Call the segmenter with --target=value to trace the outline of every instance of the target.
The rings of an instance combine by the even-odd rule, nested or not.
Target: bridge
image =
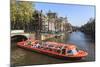
[[[16,40],[17,38],[18,41],[23,40],[25,40],[29,38],[36,39],[35,37],[36,37],[35,33],[25,33],[24,30],[12,30],[11,33],[11,40]],[[56,36],[60,36],[64,34],[41,34],[41,36],[39,38],[42,40],[44,40],[55,37]],[[39,36],[39,35],[38,34],[38,36]]]
[[[31,33],[33,34],[27,33],[25,33],[24,30],[11,30],[11,40],[18,38],[19,39],[27,39],[31,37],[31,38],[35,38],[35,34]]]

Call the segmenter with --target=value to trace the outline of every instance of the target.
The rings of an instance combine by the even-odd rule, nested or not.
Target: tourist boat
[[[39,40],[34,40],[32,41],[31,39],[32,45],[29,45],[25,44],[29,41],[25,41],[19,42],[18,41],[17,46],[28,50],[34,51],[39,53],[44,54],[57,58],[62,59],[63,59],[67,60],[65,59],[70,60],[68,59],[73,60],[78,60],[83,58],[87,56],[88,54],[88,53],[82,50],[78,50],[76,54],[71,54],[67,53],[69,54],[65,53],[67,54],[62,54],[57,52],[51,51],[53,50],[43,49],[46,47],[38,48],[31,46],[36,44],[35,43]],[[74,49],[77,50],[76,46],[72,44],[66,44],[54,42],[45,42],[45,43],[55,47],[56,47],[60,46],[58,47],[65,46],[66,46],[66,48],[70,50]]]

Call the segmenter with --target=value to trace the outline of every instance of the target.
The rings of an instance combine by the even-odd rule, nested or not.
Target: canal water
[[[66,43],[71,43],[75,44],[78,48],[79,49],[81,49],[88,52],[89,55],[83,59],[81,60],[72,61],[70,60],[64,60],[58,59],[45,55],[39,53],[33,52],[20,48],[16,46],[16,42],[15,41],[11,41],[11,65],[19,66],[22,65],[33,65],[48,64],[52,64],[61,63],[65,63],[80,62],[95,61],[95,42],[94,41],[90,36],[78,31],[77,32],[73,32],[69,34],[66,34],[63,39],[61,37],[61,40],[65,41],[63,42]]]

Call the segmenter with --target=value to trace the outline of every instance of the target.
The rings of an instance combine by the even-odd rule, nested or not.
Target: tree
[[[28,28],[28,24],[29,24],[33,17],[32,16],[34,11],[34,8],[33,8],[34,6],[32,2],[27,2],[27,1],[16,1],[16,2],[11,2],[11,24],[13,24],[13,27],[15,27],[16,24],[15,23],[17,23],[18,24],[18,26],[16,26],[18,28],[19,26],[22,26],[23,29],[26,30],[26,26]],[[19,25],[19,24],[21,24]],[[14,23],[14,24],[13,23]]]
[[[31,2],[21,1],[22,2],[18,2],[17,6],[18,4],[18,10],[17,8],[19,18],[23,26],[24,31],[27,26],[28,29],[28,24],[29,24],[32,18],[33,11],[33,7]]]
[[[94,38],[95,34],[95,19],[91,18],[90,19],[87,23],[82,26],[81,26],[80,30],[85,33],[93,36]]]
[[[17,9],[15,0],[11,0],[11,5],[10,5],[11,7],[10,11],[11,9],[10,13],[11,11],[10,15],[11,13],[11,26],[12,24],[11,29],[14,29],[16,21]]]

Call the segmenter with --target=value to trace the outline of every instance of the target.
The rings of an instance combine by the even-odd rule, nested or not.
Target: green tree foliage
[[[25,30],[26,27],[28,27],[28,25],[32,19],[32,15],[34,11],[33,4],[32,2],[22,1],[14,1],[16,2],[11,2],[11,21],[12,27],[15,27],[16,29],[21,28]],[[21,27],[20,28],[20,26],[21,26]]]
[[[33,11],[32,4],[31,2],[25,2],[21,1],[23,2],[18,2],[18,11],[17,9],[19,18],[23,25],[23,29],[25,29],[25,25],[31,22],[29,21],[32,19],[32,15]]]
[[[48,31],[51,32],[49,29],[50,25],[51,22],[52,25],[51,26],[52,30],[54,27],[56,32],[61,32],[62,31],[62,27],[63,28],[65,32],[69,31],[71,28],[71,24],[67,23],[67,20],[66,19],[62,17],[62,19],[57,16],[57,13],[53,13],[51,12],[47,13],[50,14],[46,16],[42,13],[42,9],[41,11],[39,11],[35,9],[34,10],[34,6],[35,6],[33,2],[25,1],[21,1],[11,0],[11,14],[10,12],[11,16],[11,29],[23,29],[25,31],[30,32],[31,31],[36,32],[40,31],[40,33],[43,28],[44,27],[45,28],[45,26],[42,25],[44,24],[42,23],[48,23]],[[47,25],[46,27],[47,28]]]
[[[15,0],[11,0],[11,7],[10,11],[11,13],[10,12],[11,16],[11,21],[12,29],[13,29],[16,22],[17,16],[16,18],[17,14],[17,9]]]
[[[91,18],[90,19],[85,25],[84,25],[80,28],[81,30],[82,31],[87,34],[91,35],[95,35],[95,19]]]

